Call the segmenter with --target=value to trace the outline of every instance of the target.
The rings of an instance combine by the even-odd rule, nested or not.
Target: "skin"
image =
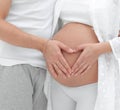
[[[9,12],[11,5],[12,0],[0,0],[0,40],[2,40],[13,45],[22,47],[35,49],[42,52],[45,58],[48,68],[51,73],[55,75],[55,73],[53,67],[54,66],[53,64],[57,61],[59,61],[59,63],[56,68],[55,66],[54,68],[58,71],[61,69],[64,70],[64,74],[62,75],[68,75],[71,71],[71,69],[66,61],[63,56],[61,52],[61,50],[63,50],[69,53],[72,53],[73,51],[72,49],[68,47],[64,44],[61,42],[54,40],[49,40],[49,44],[48,41],[48,39],[44,39],[44,36],[38,36],[40,37],[27,33],[23,32],[23,31],[14,25],[9,23],[5,21],[5,19],[7,16]]]
[[[78,75],[79,74],[84,75],[84,71],[85,72],[89,69],[94,65],[96,60],[98,60],[98,57],[102,54],[108,53],[112,52],[112,50],[109,43],[107,42],[103,42],[105,43],[98,43],[94,44],[90,43],[82,45],[79,45],[76,49],[77,51],[81,51],[82,49],[83,53],[79,57],[76,62],[72,68],[74,72],[74,74]]]
[[[97,63],[98,58],[101,54],[108,53],[112,51],[108,42],[100,43],[99,42],[96,35],[95,34],[94,30],[89,26],[84,24],[76,23],[70,23],[66,25],[55,35],[54,35],[53,39],[60,41],[67,45],[76,51],[75,53],[69,54],[64,51],[62,52],[66,60],[70,66],[73,70],[73,71],[70,76],[66,78],[62,77],[63,70],[59,71],[56,70],[57,77],[56,78],[53,74],[52,76],[60,83],[67,86],[73,86],[71,87],[84,85],[97,82],[98,78],[98,61]]]
[[[5,19],[7,16],[9,12],[11,5],[11,1],[13,0],[0,0],[0,40],[2,40],[13,45],[19,46],[22,47],[35,49],[42,52],[44,56],[46,61],[47,67],[51,74],[57,77],[59,73],[62,74],[63,77],[66,78],[70,77],[70,74],[77,75],[83,73],[84,73],[85,69],[87,72],[87,69],[91,68],[95,61],[89,64],[90,61],[94,59],[96,60],[100,54],[102,54],[107,53],[112,51],[110,46],[108,42],[93,44],[95,45],[88,43],[90,44],[83,44],[85,45],[80,44],[76,45],[77,46],[72,49],[68,47],[68,46],[61,42],[57,40],[50,40],[42,38],[42,36],[35,36],[31,34],[27,33],[24,32],[12,24],[9,23],[5,21]],[[71,68],[68,63],[64,57],[62,53],[63,50],[68,53],[70,54],[72,53],[83,51],[83,55],[80,55],[77,60]],[[92,55],[93,52],[98,53],[96,56]],[[78,71],[82,71],[83,72],[78,72]],[[83,61],[81,60],[84,59]],[[84,67],[83,65],[84,63]],[[10,35],[12,36],[9,36]],[[104,48],[105,47],[107,48]]]

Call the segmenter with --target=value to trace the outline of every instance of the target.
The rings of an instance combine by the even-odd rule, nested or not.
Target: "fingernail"
[[[69,49],[69,52],[74,52],[74,50],[73,49]]]
[[[76,52],[78,50],[74,49],[73,48],[73,52]]]
[[[72,71],[68,73],[70,74],[68,75],[72,75]]]

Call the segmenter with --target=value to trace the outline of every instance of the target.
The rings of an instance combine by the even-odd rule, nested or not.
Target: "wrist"
[[[100,54],[103,54],[112,52],[111,46],[110,46],[109,42],[101,42],[103,43],[99,43],[98,46],[98,50]]]
[[[50,40],[48,39],[46,40],[44,40],[42,45],[41,52],[44,53],[45,53],[48,43]]]
[[[42,52],[44,51],[44,46],[45,48],[46,42],[49,40],[47,39],[42,38],[34,37],[34,42],[35,40],[34,45],[34,49],[35,49]]]

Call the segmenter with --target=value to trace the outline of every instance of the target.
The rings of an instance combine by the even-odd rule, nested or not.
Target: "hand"
[[[63,56],[61,52],[61,50],[63,50],[69,53],[73,53],[73,50],[65,45],[59,41],[55,40],[49,40],[45,45],[45,47],[43,53],[44,56],[46,61],[47,67],[51,74],[55,77],[59,76],[57,75],[59,74],[63,75],[64,78],[66,78],[66,76],[70,76],[71,69],[68,64],[64,57]]]
[[[71,74],[77,76],[79,74],[84,75],[84,73],[92,67],[98,59],[99,55],[101,54],[99,50],[100,46],[100,44],[98,43],[88,43],[90,44],[85,44],[77,46],[75,49],[77,51],[82,51],[81,55],[79,57],[74,65],[73,64],[72,71],[74,72]]]

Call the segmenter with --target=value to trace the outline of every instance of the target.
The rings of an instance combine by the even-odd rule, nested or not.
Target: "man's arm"
[[[13,45],[20,46],[22,47],[36,49],[42,52],[45,58],[48,69],[52,74],[56,75],[56,73],[54,69],[55,67],[57,72],[61,71],[61,73],[62,74],[64,75],[66,73],[64,73],[60,70],[62,70],[68,74],[70,74],[67,72],[72,70],[71,69],[66,61],[63,56],[61,52],[61,50],[63,50],[70,53],[74,52],[71,49],[62,43],[58,41],[52,40],[51,39],[48,43],[48,40],[41,37],[40,36],[38,37],[24,32],[15,26],[9,23],[4,20],[6,17],[9,11],[11,4],[12,0],[0,0],[0,40],[2,40]],[[59,64],[58,63],[56,67],[56,62],[60,63]]]
[[[0,39],[4,41],[14,45],[23,47],[36,49],[42,51],[45,43],[46,43],[47,39],[42,38],[38,37],[35,36],[24,32],[15,26],[9,23],[4,20],[8,14],[11,4],[11,1],[13,0],[0,0]]]

